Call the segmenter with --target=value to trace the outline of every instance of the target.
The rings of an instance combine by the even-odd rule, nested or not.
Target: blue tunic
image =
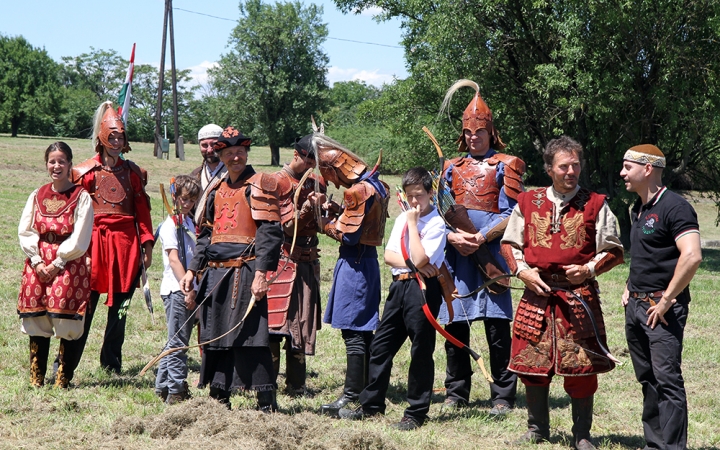
[[[491,294],[485,288],[473,297],[461,299],[455,299],[453,303],[454,315],[453,322],[461,322],[494,318],[512,320],[512,299],[510,290],[498,295]],[[478,210],[468,210],[468,215],[478,231],[485,236],[489,230],[510,215],[517,202],[507,196],[504,187],[504,174],[505,166],[501,161],[496,167],[496,180],[500,190],[498,204],[500,213],[496,213]],[[446,248],[446,258],[448,265],[454,274],[454,279],[458,293],[463,294],[473,291],[484,282],[484,278],[470,258],[462,256],[448,241]],[[486,244],[500,265],[508,272],[508,268],[500,253],[500,237]],[[438,318],[439,323],[448,324],[448,315],[447,306],[443,303]],[[447,170],[445,175],[447,186],[451,184],[453,168],[452,164]],[[482,159],[487,159],[496,153],[492,148]]]
[[[333,328],[360,331],[373,331],[377,328],[379,316],[379,307],[381,296],[380,272],[376,247],[358,244],[363,226],[354,233],[343,235],[343,241],[339,250],[339,257],[334,270],[333,279],[333,284],[330,291],[323,322],[330,324]],[[371,184],[382,197],[389,195],[376,174],[365,180]],[[372,197],[366,202],[365,211],[369,211],[374,200]]]

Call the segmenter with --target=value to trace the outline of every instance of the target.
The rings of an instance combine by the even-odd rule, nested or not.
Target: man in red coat
[[[525,284],[526,288],[516,311],[509,369],[517,374],[525,386],[528,409],[528,431],[520,438],[520,442],[541,442],[549,439],[549,386],[553,375],[564,376],[564,389],[572,399],[573,441],[575,448],[582,450],[595,449],[590,440],[594,394],[598,387],[597,374],[613,370],[615,361],[608,351],[596,277],[623,262],[623,248],[619,240],[615,217],[608,207],[604,196],[580,187],[578,183],[582,165],[583,150],[581,145],[566,135],[548,142],[543,155],[546,170],[554,185],[520,194],[502,240],[502,250],[513,271]]]

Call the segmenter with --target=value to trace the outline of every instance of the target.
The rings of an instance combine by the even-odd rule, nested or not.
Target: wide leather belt
[[[40,234],[40,238],[39,236],[40,241],[46,242],[52,244],[56,243],[60,243],[66,240],[69,236],[59,235],[53,232],[48,232],[46,233]]]
[[[208,267],[213,268],[236,268],[240,267],[247,262],[255,259],[255,255],[251,256],[227,260],[216,260],[208,262]]]
[[[393,276],[393,281],[400,281],[412,279],[413,277],[412,273],[400,273],[402,274],[394,275]]]
[[[543,281],[547,284],[552,287],[556,287],[565,288],[569,287],[580,286],[570,282],[564,272],[559,272],[555,273],[547,272],[540,272],[540,276]]]
[[[290,252],[291,244],[285,243],[282,247],[284,255],[292,260],[296,262],[305,262],[314,261],[319,259],[319,251],[317,247],[312,247],[308,248],[304,247],[299,247],[295,246],[291,255]]]

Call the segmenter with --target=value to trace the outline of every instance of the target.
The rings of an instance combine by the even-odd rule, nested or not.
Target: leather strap
[[[398,281],[409,280],[414,278],[414,275],[411,273],[400,273],[402,274],[394,275],[393,276],[393,281]]]
[[[213,268],[237,268],[241,267],[245,263],[255,259],[255,255],[243,258],[239,258],[228,260],[216,260],[208,262],[208,267]]]

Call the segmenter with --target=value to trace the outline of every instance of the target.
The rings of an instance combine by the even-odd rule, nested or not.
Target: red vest
[[[596,255],[596,231],[595,226],[597,215],[605,200],[605,196],[581,188],[560,213],[559,223],[553,223],[553,204],[547,197],[547,188],[540,188],[532,191],[521,193],[518,198],[518,205],[525,219],[524,240],[523,250],[526,262],[532,267],[538,267],[541,271],[556,272],[564,272],[562,266],[572,264],[582,265],[590,261]]]

